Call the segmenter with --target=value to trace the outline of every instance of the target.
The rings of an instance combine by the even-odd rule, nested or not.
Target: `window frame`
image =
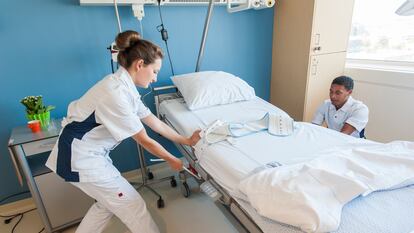
[[[354,27],[354,19],[351,23],[351,28],[348,40],[346,59],[346,68],[359,68],[377,70],[393,71],[406,72],[410,72],[408,73],[414,72],[414,61],[406,61],[400,60],[384,59],[380,57],[377,59],[372,57],[370,58],[360,58],[350,57],[349,46],[350,45],[352,28]],[[353,15],[355,10],[355,3],[354,10]],[[354,0],[357,1],[359,0]],[[405,16],[400,16],[403,17]]]
[[[379,70],[389,71],[400,72],[414,73],[414,62],[398,61],[381,60],[363,59],[355,59],[347,58],[346,61],[345,68],[358,68],[362,69]]]

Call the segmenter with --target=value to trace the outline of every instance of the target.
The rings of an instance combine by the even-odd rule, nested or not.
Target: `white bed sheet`
[[[355,138],[329,129],[306,123],[297,123],[293,136],[285,137],[270,136],[267,132],[262,132],[237,139],[237,146],[231,146],[227,141],[208,146],[200,146],[196,154],[201,166],[244,207],[262,230],[266,233],[282,232],[291,233],[302,232],[296,228],[278,223],[272,220],[261,217],[248,203],[243,201],[237,189],[238,183],[257,167],[267,163],[276,161],[285,164],[294,163],[311,159],[310,155],[316,154],[315,152],[337,146],[354,146],[360,144],[378,144],[373,141]],[[408,232],[414,229],[414,222],[412,218],[414,214],[414,187],[410,186],[396,191],[378,192],[364,198],[358,198],[344,207],[339,233],[361,232],[368,233],[389,233]],[[189,136],[194,130],[202,128],[217,119],[228,122],[240,122],[258,119],[268,112],[279,113],[285,112],[261,99],[257,98],[250,101],[236,103],[192,111],[188,110],[182,99],[175,99],[162,102],[160,106],[160,113],[168,119],[180,133]]]

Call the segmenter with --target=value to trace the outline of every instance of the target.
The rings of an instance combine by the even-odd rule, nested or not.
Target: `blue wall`
[[[45,103],[57,106],[51,117],[65,117],[67,105],[73,100],[78,98],[95,83],[111,71],[109,54],[106,48],[113,40],[117,32],[117,26],[113,8],[109,6],[80,6],[76,0],[10,0],[0,2],[0,43],[1,47],[0,64],[1,75],[0,84],[0,120],[2,124],[0,131],[0,199],[28,188],[19,186],[7,149],[7,142],[12,128],[26,123],[24,109],[19,100],[28,95],[43,95]],[[231,14],[227,13],[225,7],[216,7],[214,9],[201,70],[223,70],[239,76],[255,88],[257,95],[265,99],[269,99],[269,90],[271,66],[271,53],[273,18],[273,8],[259,11],[252,10]],[[162,7],[164,24],[169,33],[169,43],[171,55],[176,73],[194,72],[207,8],[208,7]],[[137,168],[138,164],[135,145],[130,139],[118,147],[111,155],[116,165],[122,172]],[[145,17],[143,21],[144,37],[166,48],[156,28],[160,23],[157,7],[145,6]],[[119,7],[123,29],[140,30],[138,21],[134,18],[130,7]],[[156,86],[169,83],[170,70],[168,60],[164,59],[164,65],[158,77],[159,81]],[[167,148],[176,153],[172,145],[160,139]]]

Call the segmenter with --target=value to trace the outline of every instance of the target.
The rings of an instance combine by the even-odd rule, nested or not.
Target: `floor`
[[[151,186],[162,195],[165,202],[165,207],[161,209],[157,209],[157,197],[145,189],[139,191],[145,200],[148,208],[161,233],[238,233],[240,232],[245,233],[245,231],[229,213],[219,204],[215,203],[205,194],[200,191],[197,184],[194,180],[190,179],[189,184],[192,192],[190,197],[186,198],[181,194],[180,187],[172,188],[168,181]],[[16,233],[38,233],[43,227],[40,218],[36,210],[25,214],[21,221],[14,231]],[[114,216],[104,232],[107,233],[120,233],[129,232],[119,219]],[[18,221],[18,218],[6,225],[2,220],[0,224],[0,233],[12,232],[13,225]],[[154,171],[155,177],[167,175],[170,171],[164,169],[158,172]],[[76,231],[76,225],[74,227],[64,230],[63,233],[72,233]],[[138,179],[138,177],[129,177],[128,179],[133,181]]]

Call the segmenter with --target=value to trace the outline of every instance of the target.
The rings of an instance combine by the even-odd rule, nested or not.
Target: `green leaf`
[[[37,95],[39,96],[27,96],[24,98],[20,100],[20,103],[26,107],[26,113],[30,115],[37,114],[41,114],[52,110],[56,107],[51,105],[50,105],[46,107],[43,103],[43,99],[41,95]]]
[[[45,112],[51,111],[51,110],[55,109],[55,106],[50,105],[48,106],[47,107]]]

